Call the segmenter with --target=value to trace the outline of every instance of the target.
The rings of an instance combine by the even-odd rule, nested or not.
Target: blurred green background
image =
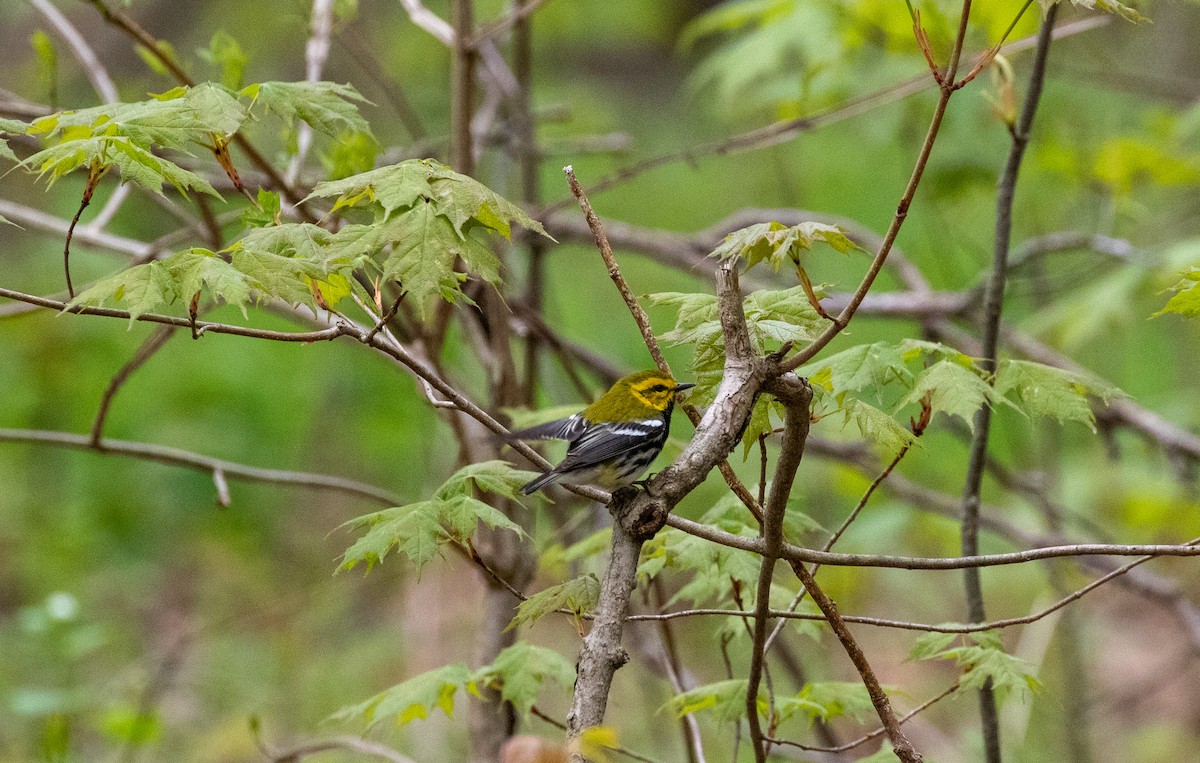
[[[231,507],[219,509],[211,477],[163,465],[47,447],[0,445],[0,760],[260,760],[248,719],[260,718],[266,740],[281,744],[337,730],[322,719],[414,673],[470,659],[482,586],[476,570],[455,557],[433,562],[420,573],[392,558],[369,573],[332,574],[352,536],[339,525],[377,506],[338,494],[233,482]],[[1161,1],[1141,8],[1155,23],[1111,22],[1058,42],[1016,204],[1014,244],[1061,229],[1117,237],[1133,244],[1124,261],[1080,249],[1014,272],[1005,315],[1186,430],[1200,427],[1196,324],[1174,315],[1152,319],[1181,270],[1200,261],[1198,6]],[[560,167],[571,162],[584,185],[637,161],[780,119],[812,114],[925,71],[899,0],[777,3],[777,18],[710,35],[712,2],[550,0],[534,16],[535,90],[545,200],[567,195]],[[170,445],[242,463],[349,476],[419,501],[454,471],[454,440],[410,377],[350,341],[303,346],[210,335],[194,342],[179,334],[122,388],[106,427],[110,437]],[[1093,760],[1153,763],[1200,758],[1198,651],[1169,611],[1110,585],[1077,605],[1086,683],[1063,673],[1056,619],[1005,636],[1008,648],[1038,666],[1044,689],[1005,705],[1005,747],[1017,761],[1065,761],[1066,697],[1084,692]],[[668,164],[592,198],[602,218],[680,232],[698,231],[745,207],[801,208],[845,216],[881,232],[894,212],[936,97],[929,89],[767,148]],[[1104,436],[1001,412],[993,443],[1002,464],[1040,475],[1079,537],[1105,536],[1122,542],[1179,542],[1200,534],[1193,467],[1122,431]],[[996,86],[987,72],[956,98],[898,244],[938,290],[977,286],[990,261],[996,180],[1009,138],[985,94]],[[88,432],[105,386],[151,330],[149,326],[43,312],[0,318],[0,427]],[[392,2],[344,3],[324,79],[351,83],[375,104],[362,108],[382,144],[406,155],[441,153],[448,130],[449,54]],[[303,79],[310,4],[134,0],[127,10],[173,48],[197,79],[220,79],[221,71],[198,54],[222,30],[248,55],[244,81]],[[631,371],[651,363],[593,248],[564,243],[549,248],[546,320],[564,335]],[[0,0],[0,100],[50,104],[53,78],[59,109],[98,103],[79,65],[39,13],[26,3]],[[826,569],[821,575],[843,611],[939,623],[965,617],[957,573]],[[843,551],[944,555],[958,553],[957,524],[905,504],[884,491],[845,538]],[[662,760],[682,760],[675,720],[657,709],[671,696],[669,685],[620,672],[608,716],[625,744]],[[38,295],[61,290],[61,236],[0,225],[0,286]],[[57,3],[96,50],[127,101],[172,88],[85,2]],[[912,705],[954,680],[952,666],[904,663],[911,637],[858,627],[857,632],[885,683],[903,687]],[[812,518],[834,527],[862,493],[868,478],[837,462],[811,458],[804,463],[796,496]],[[912,737],[938,762],[975,760],[979,743],[972,698],[942,703],[912,724]],[[990,617],[1020,616],[1052,600],[1051,568],[1076,587],[1084,576],[1066,566],[992,569],[984,575]],[[961,491],[967,448],[954,423],[940,420],[900,471],[951,496]],[[457,713],[375,733],[419,761],[458,761],[466,755],[465,706]],[[0,198],[70,217],[83,181],[67,177],[47,192],[20,171],[0,177]],[[707,273],[674,270],[632,253],[617,253],[637,293],[710,290]],[[684,658],[699,683],[723,678],[713,623],[681,625]],[[110,230],[147,242],[177,226],[146,194],[135,193]],[[811,675],[849,680],[854,676],[829,635],[796,641]],[[867,260],[814,251],[808,271],[833,290],[852,289]],[[369,50],[392,87],[402,88],[427,133],[415,142],[380,84],[350,51]],[[917,323],[861,316],[835,346],[920,335]],[[977,3],[970,52],[996,40],[1017,5],[996,0]],[[77,243],[72,260],[77,284],[116,271],[123,259]],[[477,177],[511,199],[520,195],[511,159],[489,149]],[[527,637],[575,657],[579,639],[567,619],[546,618]],[[1151,567],[1193,600],[1200,592],[1200,568],[1187,560],[1158,560]],[[1037,508],[991,483],[985,496],[1014,523],[1041,526]],[[557,368],[547,363],[545,405],[581,402]],[[289,138],[268,122],[249,130],[283,167]],[[956,5],[920,4],[939,47]],[[50,32],[59,66],[52,78],[30,43],[36,30]],[[730,732],[706,721],[709,760],[729,759]],[[715,477],[679,510],[699,514],[723,489]],[[541,552],[556,541],[548,518],[523,517]],[[449,376],[479,384],[466,350],[448,359]],[[854,440],[835,415],[815,426],[814,435]],[[562,717],[569,696],[549,691],[539,706]],[[1011,56],[1019,97],[1030,61],[1025,53]],[[1014,40],[1037,30],[1036,4],[1013,33]],[[591,152],[588,139],[615,135],[619,150]],[[504,14],[503,2],[479,1],[479,20]],[[283,319],[252,311],[252,324],[292,329]],[[239,311],[221,307],[211,319],[240,323]],[[93,210],[116,188],[115,176],[102,183]],[[674,316],[655,308],[655,328],[668,330]],[[758,464],[733,458],[751,484]],[[1009,550],[1005,542],[985,535],[985,551]],[[668,358],[686,369],[687,352],[676,348]],[[673,434],[684,441],[692,429],[680,418]],[[535,720],[532,733],[559,733]],[[839,720],[848,739],[859,724]],[[548,569],[537,585],[561,581]]]

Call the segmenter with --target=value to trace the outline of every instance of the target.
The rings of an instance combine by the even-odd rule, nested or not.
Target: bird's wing
[[[548,422],[525,429],[513,431],[507,435],[507,439],[520,440],[535,440],[552,439],[571,440],[579,436],[587,427],[587,423],[579,413],[566,418]]]
[[[661,417],[643,420],[601,423],[589,428],[573,441],[563,462],[556,467],[557,471],[585,468],[606,462],[629,450],[644,446],[656,439],[666,441],[666,423]]]

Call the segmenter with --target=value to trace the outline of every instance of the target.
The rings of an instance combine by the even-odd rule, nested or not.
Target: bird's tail
[[[562,475],[556,470],[550,470],[531,481],[520,488],[519,492],[524,495],[529,495],[544,487],[557,481]]]

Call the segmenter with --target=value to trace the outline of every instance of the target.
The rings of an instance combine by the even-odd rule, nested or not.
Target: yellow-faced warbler
[[[668,437],[671,414],[677,393],[695,386],[689,383],[679,384],[667,374],[654,370],[634,373],[619,380],[601,397],[581,412],[572,416],[510,433],[510,438],[523,440],[558,439],[569,441],[566,458],[552,469],[520,488],[520,493],[529,494],[560,480],[573,484],[596,484],[610,490],[631,484],[640,477],[659,453]]]

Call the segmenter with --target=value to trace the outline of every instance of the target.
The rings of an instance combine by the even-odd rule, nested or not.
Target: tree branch
[[[0,429],[0,442],[40,444],[96,452],[102,455],[117,455],[168,464],[207,473],[222,472],[226,477],[253,482],[287,485],[338,492],[367,499],[386,506],[402,505],[403,501],[398,495],[366,483],[329,475],[255,467],[211,457],[178,448],[123,440],[103,439],[94,445],[90,436],[57,431],[14,429]]]
[[[1010,128],[1012,140],[1007,162],[999,183],[992,272],[985,293],[982,332],[982,355],[978,364],[989,373],[995,370],[998,358],[998,345],[1012,229],[1012,215],[1016,183],[1043,86],[1053,26],[1059,6],[1053,4],[1046,12],[1040,32],[1027,95],[1018,124]],[[991,419],[991,406],[985,402],[976,414],[963,496],[962,551],[964,556],[978,555],[979,511],[983,478],[986,469]],[[998,763],[1002,760],[999,721],[993,688],[989,679],[979,691],[980,714],[987,763]],[[986,616],[979,568],[966,568],[964,572],[968,617],[973,622],[983,622]]]
[[[770,592],[775,565],[781,554],[784,542],[783,521],[792,487],[803,453],[811,422],[810,411],[812,391],[807,383],[791,374],[772,381],[771,393],[785,405],[786,419],[771,489],[764,507],[761,534],[763,548],[756,594],[751,657],[748,673],[746,704],[751,743],[757,763],[765,763],[769,748],[765,743],[758,712],[758,696],[765,658],[765,645],[769,628]]]

